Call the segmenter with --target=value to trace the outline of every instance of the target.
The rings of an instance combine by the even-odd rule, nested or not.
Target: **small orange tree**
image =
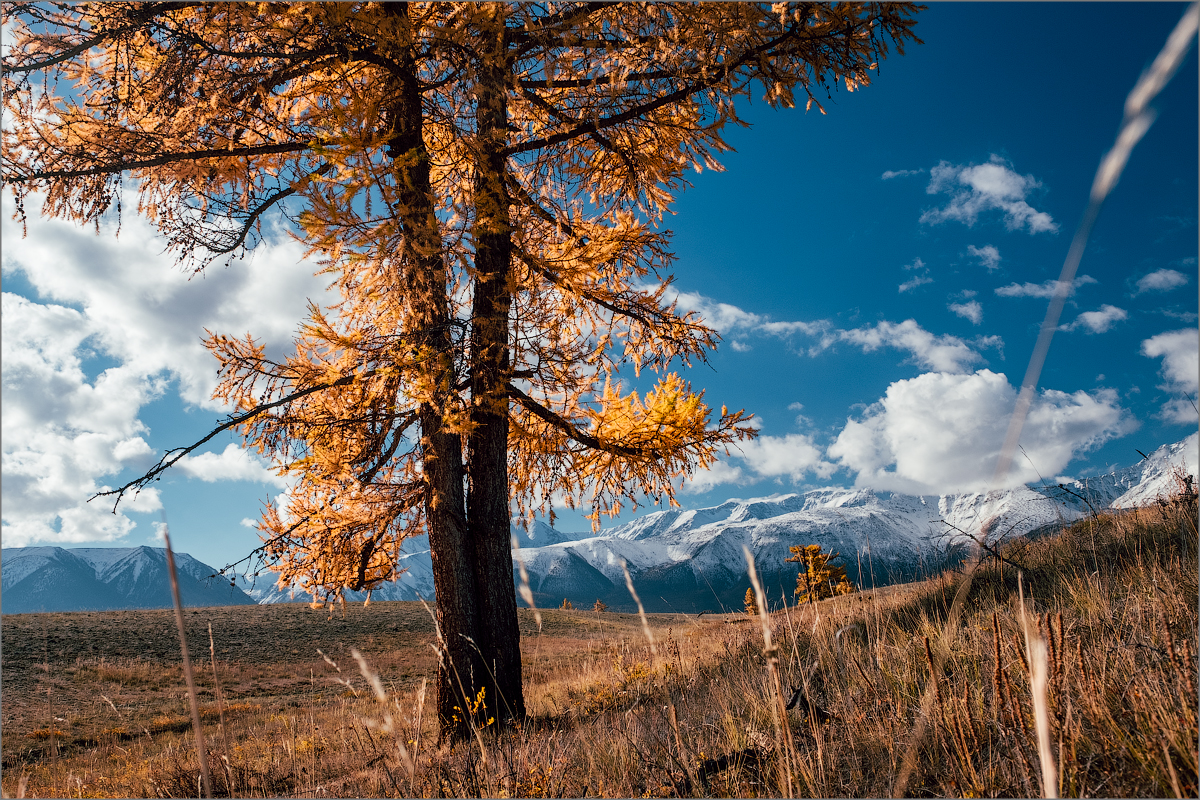
[[[858,590],[847,576],[844,566],[833,565],[828,563],[839,555],[835,552],[823,552],[820,545],[814,544],[806,546],[793,546],[789,548],[793,555],[786,560],[790,562],[798,562],[803,565],[797,577],[797,587],[795,591],[799,603],[810,603],[838,595],[850,594]]]
[[[744,609],[746,613],[752,616],[757,616],[759,612],[756,598],[752,587],[747,589],[744,601]]]

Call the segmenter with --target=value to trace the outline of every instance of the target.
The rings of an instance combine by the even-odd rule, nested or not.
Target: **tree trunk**
[[[446,429],[445,413],[452,401],[456,382],[447,275],[437,218],[432,201],[429,160],[423,138],[423,121],[417,71],[411,47],[401,43],[402,52],[396,60],[403,65],[391,82],[387,111],[391,132],[387,148],[397,172],[398,211],[405,239],[400,288],[414,312],[411,330],[405,332],[417,347],[428,348],[434,357],[428,360],[429,378],[436,389],[432,398],[420,407],[422,465],[426,488],[425,507],[436,595],[437,621],[442,639],[437,687],[437,710],[442,738],[469,737],[468,703],[485,684],[483,662],[471,642],[478,639],[479,619],[474,587],[475,566],[464,510],[464,472],[461,435]],[[407,4],[388,4],[388,13],[407,17]]]
[[[479,646],[490,687],[485,697],[486,714],[502,726],[524,718],[519,627],[514,589],[508,482],[508,382],[510,378],[511,239],[510,204],[504,182],[507,112],[504,3],[495,3],[489,29],[482,34],[476,114],[479,148],[474,186],[475,226],[475,267],[471,363],[472,406],[468,453],[468,511],[479,617]]]

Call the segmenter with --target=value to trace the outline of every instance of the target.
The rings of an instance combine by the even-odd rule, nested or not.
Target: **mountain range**
[[[0,549],[0,611],[6,614],[36,612],[173,608],[165,549],[146,546],[127,548],[65,548],[46,546]],[[253,599],[227,581],[212,578],[215,569],[184,553],[174,553],[182,603],[188,607],[223,606],[256,603]]]
[[[1030,485],[998,492],[918,496],[856,488],[830,488],[745,500],[730,500],[712,508],[657,511],[599,533],[563,533],[538,520],[526,531],[513,527],[521,546],[513,554],[525,563],[536,606],[557,607],[566,598],[576,607],[589,608],[598,598],[614,609],[633,610],[621,565],[624,560],[647,610],[696,612],[740,608],[749,581],[742,545],[749,547],[771,598],[793,591],[796,570],[785,562],[790,546],[816,544],[840,553],[851,578],[863,586],[891,584],[938,570],[971,543],[962,532],[983,533],[989,540],[1035,534],[1106,508],[1133,508],[1175,491],[1174,470],[1184,463],[1194,475],[1198,458],[1198,436],[1194,434],[1176,443],[1163,446],[1134,466],[1108,474],[1061,484]],[[373,590],[373,599],[408,600],[433,597],[433,575],[426,536],[406,540],[402,559],[408,570],[396,581]],[[269,577],[238,584],[259,602],[309,601],[308,594],[279,589]],[[347,593],[347,600],[362,600],[366,593]],[[520,580],[514,566],[514,584]]]
[[[1029,485],[997,492],[917,496],[859,488],[827,488],[746,500],[730,500],[711,508],[657,511],[599,533],[563,533],[539,520],[525,529],[512,527],[520,545],[513,555],[525,563],[536,606],[557,607],[564,599],[588,609],[598,598],[615,610],[633,610],[622,565],[626,565],[648,611],[698,612],[740,608],[749,581],[742,546],[749,547],[770,598],[791,594],[797,569],[785,562],[791,546],[817,544],[840,553],[850,578],[862,586],[891,584],[934,572],[959,557],[970,542],[967,533],[992,540],[1040,533],[1083,517],[1095,509],[1140,507],[1176,490],[1174,474],[1182,464],[1195,476],[1199,438],[1194,434],[1179,442],[1163,446],[1134,466],[1105,475],[1058,484]],[[3,612],[170,607],[164,550],[149,547],[71,549],[37,547],[2,550]],[[210,577],[216,570],[184,554],[177,554],[184,603],[189,606],[311,601],[306,593],[277,587],[273,574],[236,576],[236,585]],[[372,591],[374,600],[433,599],[433,576],[427,536],[406,539],[400,556],[405,571],[397,580]],[[363,600],[366,592],[346,592],[347,600]],[[520,581],[514,564],[514,585]]]

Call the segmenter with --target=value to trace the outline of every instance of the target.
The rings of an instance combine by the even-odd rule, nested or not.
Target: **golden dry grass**
[[[521,730],[450,746],[438,743],[421,682],[433,676],[432,625],[420,605],[381,603],[350,610],[346,621],[298,606],[195,610],[188,614],[214,783],[219,794],[313,796],[888,796],[894,788],[927,689],[931,688],[927,729],[917,745],[907,792],[915,796],[1027,796],[1041,794],[1041,774],[1026,649],[1017,600],[1018,568],[1032,625],[1046,644],[1048,741],[1060,796],[1197,796],[1197,529],[1195,502],[1085,520],[1054,537],[1012,543],[974,574],[957,629],[941,659],[937,651],[962,573],[952,571],[930,581],[842,597],[772,615],[782,683],[804,688],[818,713],[808,720],[805,701],[789,712],[787,735],[775,731],[777,700],[765,668],[761,628],[745,616],[650,615],[659,648],[652,658],[636,615],[546,610],[540,637],[527,611],[520,616],[529,719]],[[198,774],[180,673],[168,650],[101,652],[121,628],[126,644],[160,623],[154,612],[124,612],[120,626],[103,615],[26,615],[4,618],[4,793],[32,796],[196,796]],[[356,647],[383,679],[395,728],[382,729],[383,711],[347,652]],[[213,620],[229,750],[223,744],[203,626]],[[339,673],[316,653],[318,647],[339,665]]]

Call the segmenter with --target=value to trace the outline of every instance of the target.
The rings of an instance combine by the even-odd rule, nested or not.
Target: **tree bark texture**
[[[429,160],[424,142],[421,98],[412,48],[403,44],[397,60],[403,67],[393,75],[388,113],[391,134],[387,148],[396,170],[403,231],[407,241],[402,287],[406,302],[415,310],[412,334],[435,355],[428,362],[437,390],[433,399],[420,407],[422,465],[426,488],[425,504],[436,596],[437,620],[442,641],[437,687],[437,710],[442,737],[463,738],[470,735],[467,704],[484,684],[483,659],[471,643],[477,636],[479,621],[474,586],[475,567],[464,508],[464,472],[461,435],[447,430],[444,413],[455,387],[454,355],[447,293],[448,277],[442,250],[439,227],[432,201]],[[408,15],[406,4],[387,5],[389,13]]]
[[[475,266],[471,360],[472,407],[468,454],[468,513],[480,626],[478,641],[488,675],[489,689],[485,697],[486,713],[502,726],[524,717],[520,639],[513,580],[508,473],[508,384],[510,377],[510,332],[512,235],[509,198],[505,186],[505,148],[508,122],[504,3],[494,3],[489,28],[482,34],[476,114],[479,147],[474,185],[475,227]]]

